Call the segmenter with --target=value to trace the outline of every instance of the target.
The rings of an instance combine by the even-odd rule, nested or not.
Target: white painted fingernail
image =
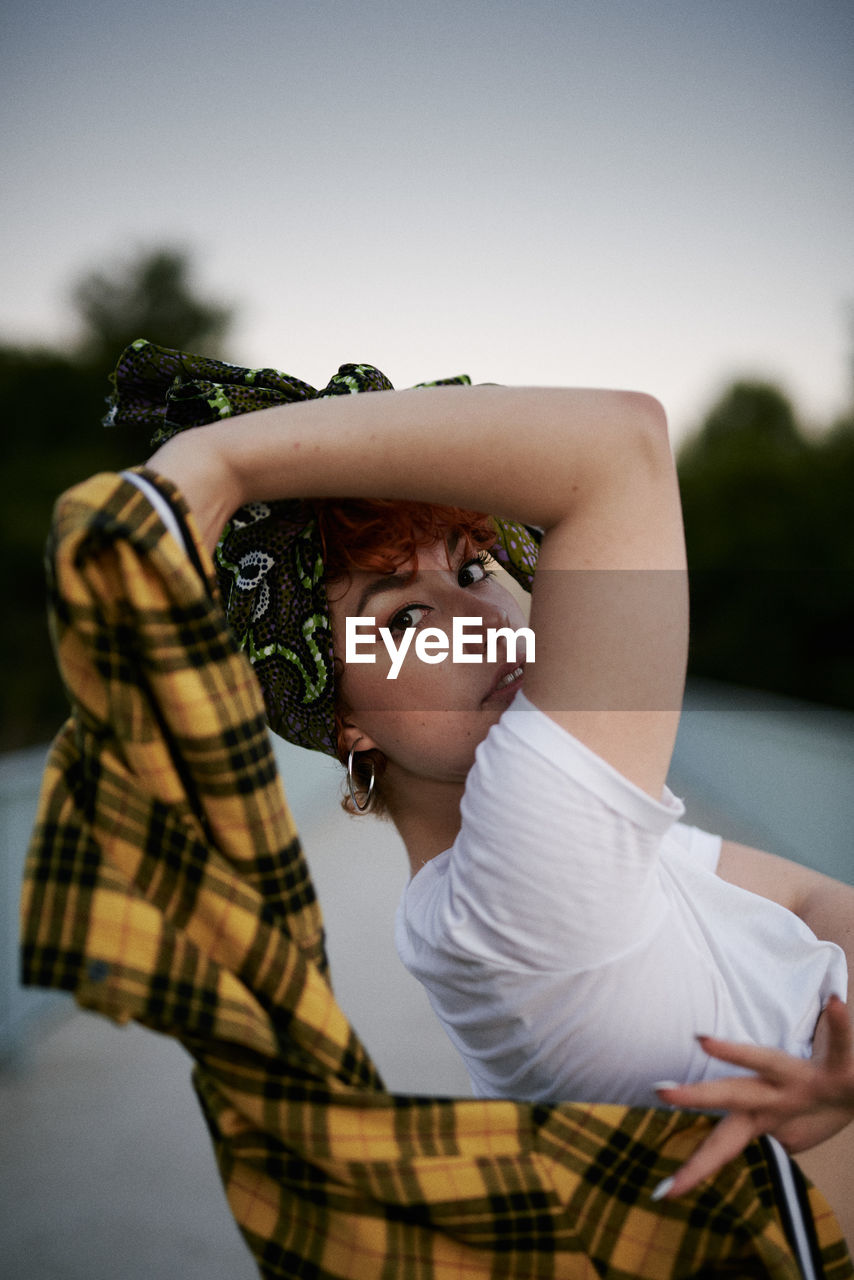
[[[668,1177],[659,1182],[651,1194],[651,1200],[656,1202],[664,1198],[671,1189],[674,1183],[674,1177]]]
[[[652,1087],[654,1091],[657,1091],[665,1089],[673,1089],[681,1087],[678,1082],[670,1080],[662,1080],[653,1083]]]

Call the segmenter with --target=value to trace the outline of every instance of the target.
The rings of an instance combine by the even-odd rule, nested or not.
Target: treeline
[[[71,294],[80,332],[67,351],[0,345],[0,403],[3,413],[3,462],[0,471],[0,590],[4,604],[4,622],[0,629],[0,752],[50,740],[67,714],[67,703],[56,671],[46,625],[43,550],[54,501],[64,489],[100,470],[117,470],[143,460],[151,452],[147,436],[102,427],[109,391],[109,379],[118,355],[129,342],[142,335],[175,347],[218,356],[232,317],[231,307],[201,297],[194,282],[191,261],[184,252],[165,249],[142,254],[110,271],[85,275]]]
[[[722,397],[678,455],[692,586],[692,633],[690,673],[854,709],[854,523],[850,513],[854,473],[854,412],[816,436],[806,433],[785,396],[773,385],[736,383]],[[142,335],[162,344],[219,355],[233,315],[231,307],[201,298],[193,282],[190,262],[183,252],[160,250],[142,255],[115,271],[88,275],[73,293],[81,334],[69,351],[0,346],[0,400],[5,412],[0,523],[0,579],[6,624],[0,630],[0,751],[48,741],[66,714],[65,698],[55,669],[45,622],[42,553],[53,502],[62,490],[100,469],[118,469],[146,457],[149,440],[102,428],[111,369],[126,343]]]
[[[691,581],[692,628],[689,673],[854,710],[854,522],[851,503],[854,486],[854,410],[819,434],[807,434],[797,421],[792,405],[778,388],[766,384],[737,382],[714,405],[696,436],[682,447],[678,459]]]

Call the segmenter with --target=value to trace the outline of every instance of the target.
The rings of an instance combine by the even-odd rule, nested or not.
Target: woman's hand
[[[816,1028],[813,1056],[809,1059],[796,1058],[779,1050],[742,1045],[702,1036],[699,1043],[710,1056],[755,1072],[750,1077],[731,1077],[689,1085],[658,1084],[655,1091],[669,1105],[701,1110],[728,1112],[675,1177],[658,1188],[658,1197],[676,1198],[718,1172],[729,1161],[738,1155],[753,1138],[770,1133],[790,1152],[803,1151],[833,1136],[854,1119],[854,1033],[846,1005],[833,995],[823,1011]]]

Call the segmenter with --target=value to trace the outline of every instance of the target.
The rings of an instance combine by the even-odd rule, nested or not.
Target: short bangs
[[[465,554],[489,549],[497,539],[496,529],[489,516],[462,508],[409,501],[381,500],[324,500],[314,503],[322,541],[325,577],[333,581],[359,570],[375,573],[392,573],[415,558],[419,550],[454,537],[462,542]]]

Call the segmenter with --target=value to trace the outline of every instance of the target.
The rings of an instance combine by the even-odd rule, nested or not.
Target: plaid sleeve
[[[766,1150],[756,1142],[713,1183],[676,1202],[651,1202],[650,1193],[708,1133],[709,1119],[677,1112],[584,1105],[540,1105],[390,1096],[334,998],[326,966],[321,915],[274,764],[256,678],[230,638],[211,568],[179,493],[147,472],[186,524],[196,559],[179,548],[144,495],[127,479],[103,474],[70,491],[58,502],[48,557],[54,643],[73,712],[51,751],[28,859],[22,910],[22,963],[25,982],[71,990],[80,1004],[123,1022],[131,1018],[181,1040],[196,1059],[194,1078],[232,1210],[264,1277],[345,1280],[450,1277],[682,1277],[721,1274],[798,1277]],[[819,1274],[838,1280],[854,1275],[838,1226],[820,1195],[809,1187]]]

